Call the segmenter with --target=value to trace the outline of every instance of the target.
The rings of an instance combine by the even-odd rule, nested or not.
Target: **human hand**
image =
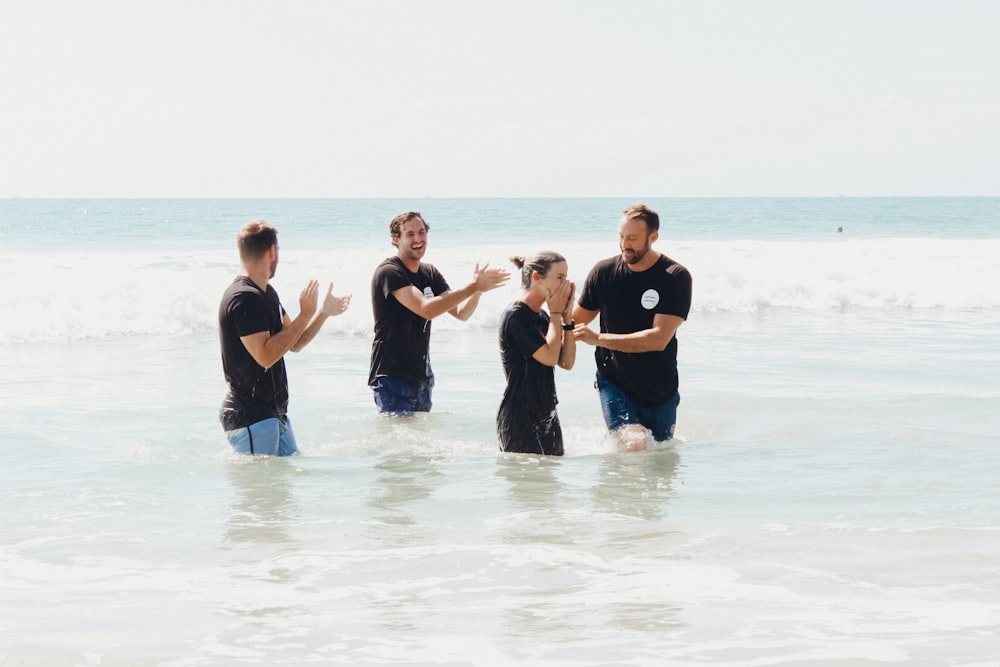
[[[549,312],[562,314],[564,321],[569,321],[565,315],[565,311],[572,302],[573,284],[565,280],[554,290],[547,295],[546,302]]]
[[[329,286],[327,295],[324,299],[321,313],[326,316],[335,316],[341,314],[346,311],[350,304],[351,298],[351,294],[341,297],[333,296],[333,283],[331,282]]]
[[[575,283],[566,280],[566,284],[570,285],[570,293],[566,307],[562,310],[564,322],[570,322],[572,318],[575,301]]]
[[[493,290],[506,284],[510,277],[510,273],[504,269],[490,269],[487,262],[481,270],[477,261],[474,271],[474,280],[477,292],[484,292]]]
[[[599,338],[599,334],[591,329],[586,324],[577,324],[572,333],[575,340],[591,345],[597,345]]]
[[[310,280],[307,285],[302,291],[299,298],[300,310],[300,316],[304,317],[309,321],[317,311],[318,289],[319,284],[318,280]]]

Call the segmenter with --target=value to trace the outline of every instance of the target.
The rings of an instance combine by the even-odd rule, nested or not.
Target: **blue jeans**
[[[300,454],[290,422],[286,414],[284,421],[276,418],[271,418],[252,424],[248,427],[227,431],[225,435],[236,453],[276,456],[291,456]]]
[[[673,436],[676,422],[677,409],[680,399],[679,391],[667,402],[654,406],[639,406],[616,385],[598,372],[595,385],[599,392],[605,421],[609,430],[615,431],[628,424],[639,424],[649,429],[657,442],[669,441]]]
[[[433,378],[416,386],[399,379],[387,377],[378,377],[371,386],[374,393],[374,399],[380,413],[395,416],[410,416],[415,412],[429,412],[432,406],[431,395],[433,384]]]

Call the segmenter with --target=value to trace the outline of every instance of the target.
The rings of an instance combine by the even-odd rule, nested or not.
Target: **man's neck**
[[[269,280],[269,269],[266,269],[255,266],[248,266],[244,265],[244,274],[256,285],[263,291],[266,291]]]
[[[421,264],[420,260],[411,259],[407,259],[401,256],[402,255],[397,255],[401,263],[406,267],[409,272],[414,273],[418,273]]]

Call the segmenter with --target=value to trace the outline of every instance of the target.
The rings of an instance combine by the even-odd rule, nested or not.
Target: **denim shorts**
[[[276,456],[291,456],[300,454],[290,422],[287,416],[283,419],[271,418],[257,422],[247,427],[226,432],[226,437],[236,453]]]
[[[415,385],[400,379],[379,376],[371,386],[374,393],[374,399],[380,413],[388,415],[401,416],[409,416],[416,412],[430,412],[432,404],[431,396],[433,384],[433,377],[426,382]]]
[[[660,442],[669,440],[673,437],[676,421],[677,410],[680,400],[679,391],[667,402],[654,406],[639,406],[616,385],[598,372],[595,385],[600,395],[603,413],[608,430],[615,431],[629,424],[640,424],[651,431],[655,440]]]

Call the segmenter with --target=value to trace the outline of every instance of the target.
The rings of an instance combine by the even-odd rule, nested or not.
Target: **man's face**
[[[652,242],[655,241],[655,234],[648,233],[646,222],[641,219],[628,219],[623,217],[619,224],[619,244],[622,255],[628,265],[635,264],[641,261],[650,251]]]
[[[397,247],[400,258],[407,260],[420,261],[425,253],[428,233],[424,221],[419,218],[414,217],[401,225],[399,238],[393,239],[393,244]]]
[[[278,263],[278,246],[276,243],[273,247],[273,258],[271,262],[270,269],[270,273],[269,278],[274,278],[276,270]]]

